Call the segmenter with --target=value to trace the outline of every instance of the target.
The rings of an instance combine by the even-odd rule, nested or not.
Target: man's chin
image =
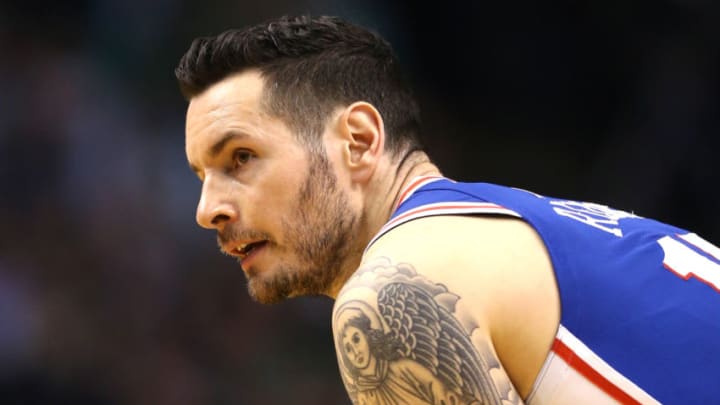
[[[322,284],[314,283],[309,279],[305,279],[289,276],[289,274],[298,274],[285,272],[272,275],[265,273],[248,276],[248,293],[253,300],[262,304],[272,304],[279,303],[289,298],[304,296],[312,296],[323,295]]]
[[[305,295],[302,287],[304,283],[298,277],[298,273],[287,269],[276,269],[273,271],[266,271],[252,275],[247,274],[248,284],[248,291],[251,298],[257,302],[264,304],[275,304],[296,296]]]
[[[257,276],[249,278],[248,283],[248,292],[251,298],[255,301],[262,304],[274,304],[279,303],[290,297],[290,294],[278,288],[271,283],[262,280]]]

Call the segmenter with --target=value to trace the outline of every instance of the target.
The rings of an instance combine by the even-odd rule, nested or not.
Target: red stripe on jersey
[[[475,204],[468,204],[458,205],[448,204],[429,206],[422,206],[415,209],[412,209],[394,218],[389,223],[401,220],[409,216],[418,214],[424,212],[440,210],[465,209],[506,209],[501,206],[496,204],[486,203],[477,203]]]
[[[462,215],[485,214],[499,214],[517,217],[522,217],[517,213],[497,204],[487,203],[459,202],[453,203],[439,203],[424,205],[411,209],[387,222],[375,236],[371,240],[366,247],[365,252],[383,235],[395,227],[403,223],[414,219],[427,217],[435,215]]]
[[[552,350],[570,366],[611,397],[623,404],[641,405],[642,404],[628,394],[607,379],[581,358],[577,355],[559,339],[555,339]]]
[[[401,194],[395,209],[401,205],[409,195],[413,192],[424,182],[431,179],[440,179],[443,177],[433,176],[423,176],[415,179]]]
[[[443,215],[449,215],[478,214],[482,213],[505,214],[520,217],[520,215],[497,204],[485,203],[461,203],[459,204],[445,204],[417,207],[406,212],[394,218],[385,225],[381,230],[378,235],[383,234],[406,219],[417,216],[418,218],[433,215],[432,211],[438,211],[443,213]]]

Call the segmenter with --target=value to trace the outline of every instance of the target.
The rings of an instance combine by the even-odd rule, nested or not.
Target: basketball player
[[[704,404],[720,402],[720,249],[690,231],[597,204],[551,197],[493,184],[465,183],[444,177],[418,144],[419,113],[389,44],[375,33],[337,18],[285,17],[258,25],[195,40],[175,71],[188,105],[185,142],[188,162],[203,183],[196,216],[200,226],[216,231],[222,252],[237,258],[248,279],[249,292],[258,302],[271,303],[295,296],[321,294],[336,298],[332,321],[340,372],[352,401],[357,404],[610,404]]]

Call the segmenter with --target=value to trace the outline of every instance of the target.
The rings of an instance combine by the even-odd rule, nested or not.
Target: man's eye
[[[251,158],[252,160],[253,155],[249,150],[240,149],[233,152],[233,164],[235,168],[239,168],[241,166],[245,165]]]

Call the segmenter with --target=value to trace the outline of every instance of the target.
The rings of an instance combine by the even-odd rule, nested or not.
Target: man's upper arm
[[[396,263],[385,257],[377,257],[365,263],[348,282],[338,296],[333,313],[333,330],[340,371],[349,394],[354,404],[477,404],[522,403],[496,357],[485,328],[480,327],[467,316],[456,312],[457,302],[463,298],[436,281],[428,279],[418,272],[412,263]]]

